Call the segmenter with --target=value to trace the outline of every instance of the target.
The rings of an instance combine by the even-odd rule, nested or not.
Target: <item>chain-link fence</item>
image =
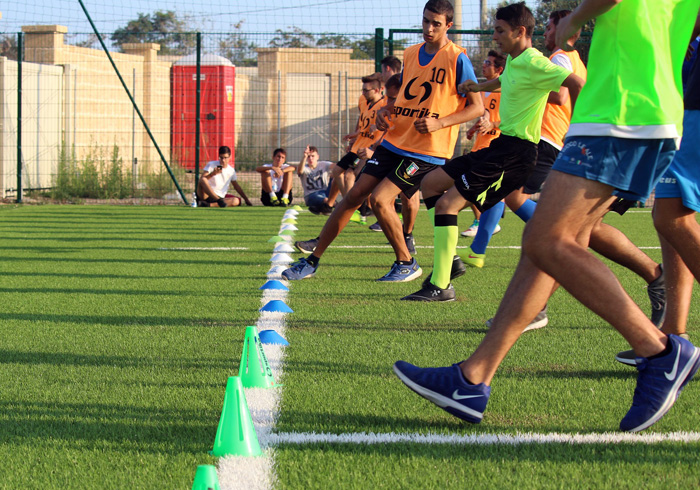
[[[377,71],[377,60],[390,53],[401,58],[404,47],[422,41],[419,30],[391,30],[385,37],[383,30],[361,34],[310,34],[305,32],[245,33],[156,33],[146,42],[130,42],[129,38],[107,38],[108,57],[95,34],[71,33],[59,25],[23,27],[23,32],[0,34],[17,42],[4,46],[0,61],[1,113],[0,140],[0,190],[2,199],[41,195],[62,199],[83,198],[154,198],[181,201],[182,195],[191,196],[197,170],[216,158],[219,145],[231,146],[240,183],[255,202],[261,188],[255,167],[270,161],[274,148],[286,148],[289,164],[298,162],[306,145],[316,146],[323,160],[338,161],[346,151],[342,136],[354,131],[362,77]],[[481,62],[493,45],[488,31],[458,31],[453,40],[466,47],[479,76]],[[457,154],[468,148],[466,138],[460,138]],[[534,42],[541,45],[540,35]]]

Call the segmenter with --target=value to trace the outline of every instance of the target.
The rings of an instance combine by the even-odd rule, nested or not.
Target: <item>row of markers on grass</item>
[[[274,379],[271,368],[264,351],[263,344],[290,345],[275,329],[259,331],[254,325],[246,327],[238,376],[232,376],[228,378],[221,415],[211,454],[218,457],[231,456],[260,456],[262,453],[243,388],[260,388],[269,389],[281,386]],[[272,266],[267,275],[268,281],[258,289],[270,292],[285,293],[289,290],[283,281],[281,274],[293,260],[287,253],[295,251],[290,243],[296,230],[296,217],[301,207],[295,206],[285,212],[278,235],[267,241],[275,244],[271,260]],[[220,490],[216,468],[212,465],[199,465],[196,472],[192,490]],[[294,311],[280,299],[272,299],[259,310],[262,317],[281,317]]]

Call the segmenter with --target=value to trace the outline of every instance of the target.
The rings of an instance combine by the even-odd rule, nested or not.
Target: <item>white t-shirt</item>
[[[225,197],[231,182],[236,181],[237,179],[235,169],[231,164],[226,167],[222,168],[222,172],[215,175],[209,179],[209,183],[215,194],[221,198]],[[220,164],[219,160],[215,160],[207,163],[203,171],[213,173]]]
[[[300,177],[305,197],[311,193],[314,192],[327,189],[330,177],[330,167],[332,166],[332,162],[326,161],[318,161],[315,168],[311,168],[306,164]]]
[[[274,171],[270,171],[271,181],[272,187],[272,191],[276,193],[280,191],[282,186],[283,180],[283,175],[278,177]],[[281,169],[285,169],[291,166],[285,163],[281,165]],[[265,167],[270,167],[270,168],[274,165],[270,163],[262,165]]]

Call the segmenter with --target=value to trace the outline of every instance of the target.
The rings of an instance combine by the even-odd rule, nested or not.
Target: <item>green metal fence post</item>
[[[18,53],[17,57],[18,65],[18,77],[17,81],[18,85],[17,90],[17,192],[16,203],[22,203],[22,72],[23,50],[23,32],[18,33],[17,46]]]
[[[384,57],[384,32],[383,28],[376,28],[375,33],[375,72],[381,72],[381,61]]]

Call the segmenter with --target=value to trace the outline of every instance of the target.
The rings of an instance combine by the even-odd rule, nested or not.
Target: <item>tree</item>
[[[149,14],[138,13],[138,18],[128,22],[127,26],[117,29],[111,36],[112,41],[121,49],[122,45],[126,43],[157,43],[161,45],[160,53],[164,55],[184,55],[193,51],[196,45],[196,38],[192,33],[193,29],[189,27],[187,20],[180,19],[174,11],[159,11]]]
[[[308,48],[313,47],[316,45],[313,35],[295,26],[287,27],[292,31],[284,31],[281,29],[277,29],[275,35],[270,42],[270,47],[285,48]]]
[[[235,66],[257,66],[257,51],[258,46],[253,42],[249,41],[244,33],[242,32],[243,20],[233,25],[234,31],[225,38],[219,42],[219,53],[224,57],[232,61]]]
[[[18,60],[17,35],[6,34],[0,35],[0,56],[2,56],[12,60]]]

